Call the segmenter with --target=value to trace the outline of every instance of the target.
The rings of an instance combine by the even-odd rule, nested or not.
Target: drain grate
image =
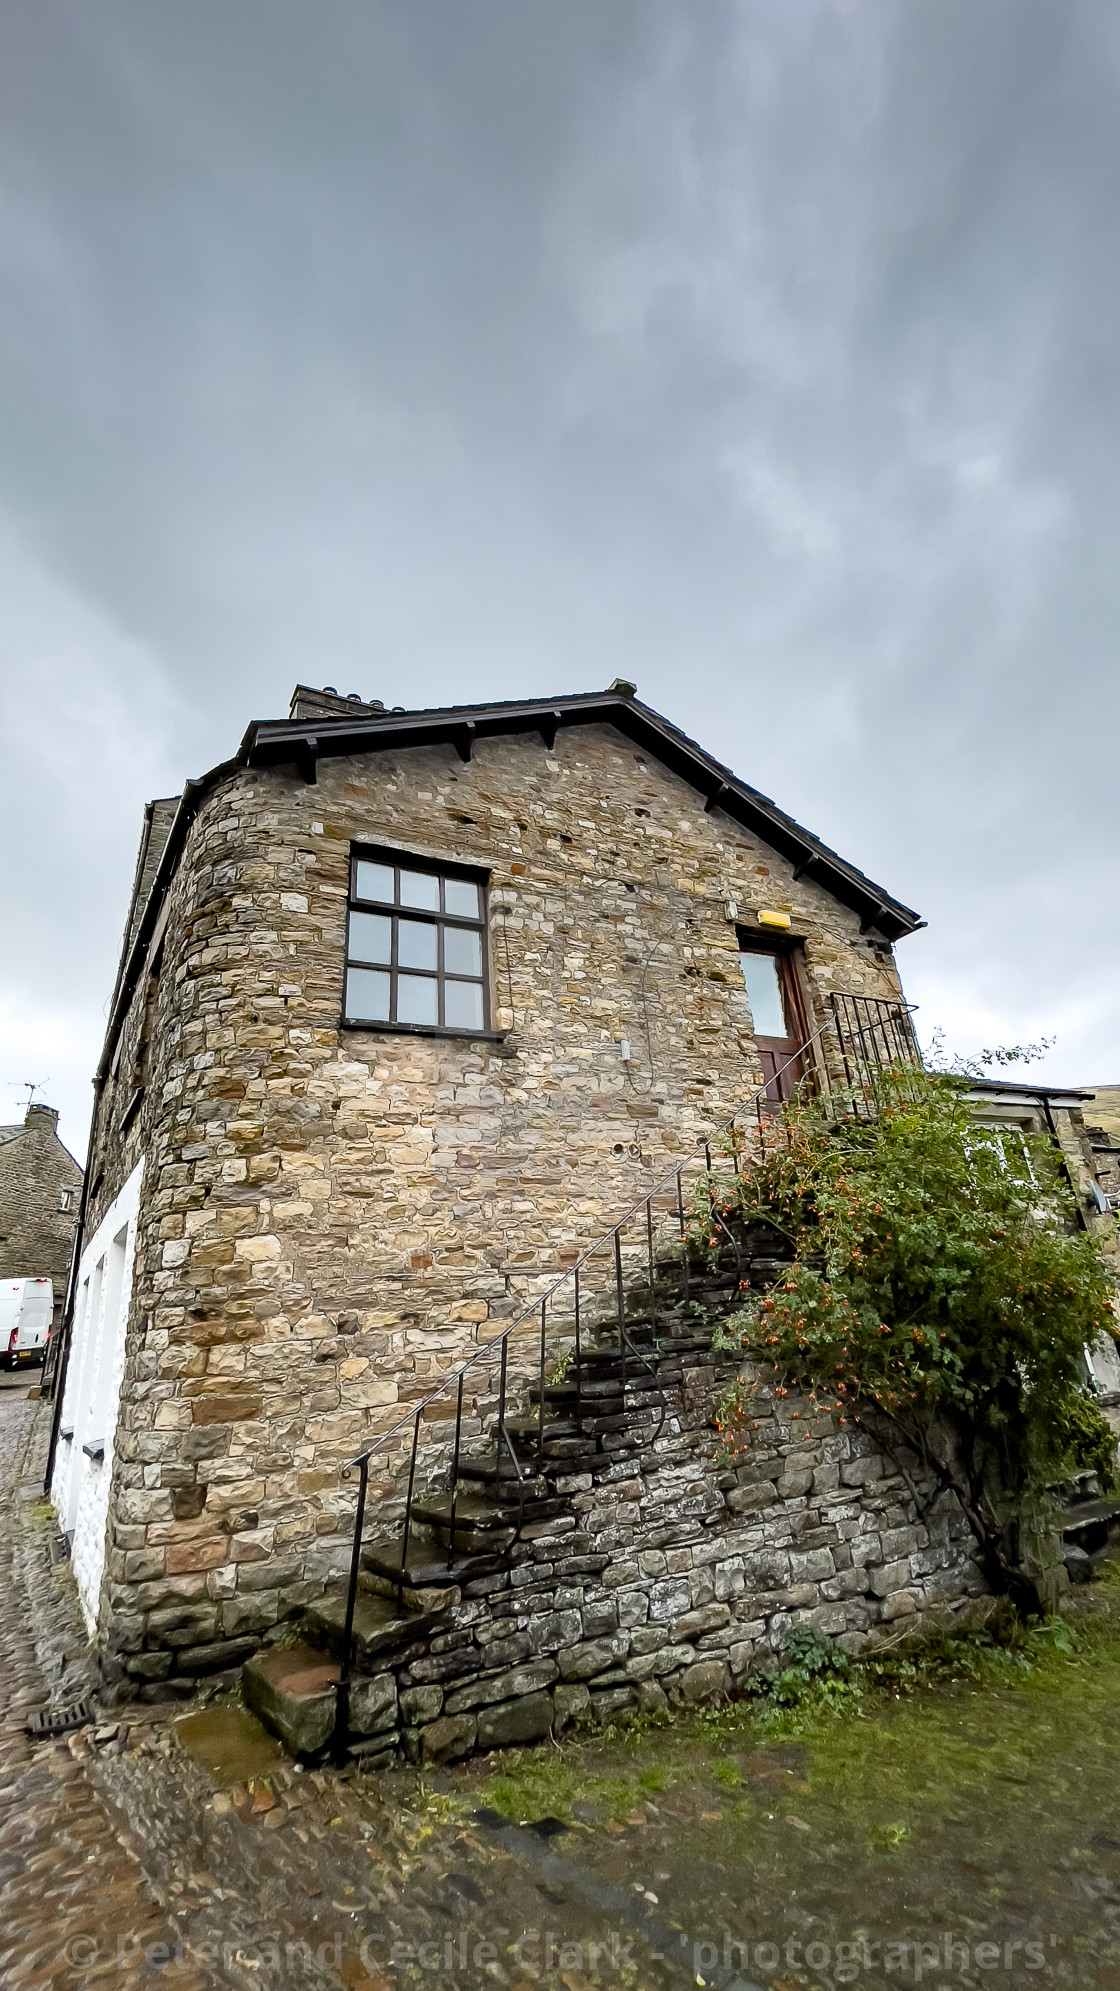
[[[51,1739],[92,1723],[93,1715],[88,1699],[83,1699],[66,1706],[43,1709],[31,1715],[24,1724],[26,1733],[34,1739]]]

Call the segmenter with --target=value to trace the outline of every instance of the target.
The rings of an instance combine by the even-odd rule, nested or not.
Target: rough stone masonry
[[[710,1422],[713,1396],[740,1362],[714,1354],[660,1366],[671,1404],[664,1431],[637,1459],[621,1460],[601,1477],[580,1473],[554,1483],[569,1511],[528,1526],[507,1571],[466,1583],[418,1625],[411,1644],[397,1629],[358,1635],[357,1675],[349,1701],[351,1747],[374,1766],[402,1753],[414,1760],[443,1761],[642,1711],[734,1695],[751,1673],[775,1666],[791,1629],[805,1624],[834,1637],[848,1654],[913,1626],[920,1612],[955,1606],[985,1590],[973,1539],[954,1499],[938,1498],[913,1457],[899,1463],[866,1432],[815,1411],[801,1395],[776,1395],[765,1372],[751,1371],[756,1409],[748,1457],[728,1466]],[[333,1741],[336,1668],[301,1646],[263,1650],[244,1669],[246,1697],[296,1753],[313,1754]],[[312,1633],[329,1648],[337,1622],[311,1609]]]
[[[556,704],[552,718],[524,705],[394,717],[330,698],[343,717],[251,728],[239,755],[148,818],[168,838],[160,861],[146,848],[99,1079],[87,1233],[143,1163],[116,1440],[101,1469],[112,1476],[98,1628],[106,1677],[122,1691],[224,1668],[314,1601],[344,1569],[354,1494],[339,1467],[494,1331],[759,1084],[760,1065],[738,948],[763,909],[786,914],[806,1027],[826,1060],[829,992],[899,998],[891,940],[918,923],[910,913],[621,690]],[[342,1026],[342,992],[350,849],[360,841],[481,868],[488,880],[489,1030],[461,1036]],[[655,1658],[656,1627],[689,1619],[695,1665],[733,1665],[740,1601],[704,1516],[721,1493],[697,1457],[615,1490],[608,1528],[595,1491],[571,1489],[579,1531],[636,1576],[580,1585],[581,1643],[618,1640],[618,1670]],[[819,1453],[778,1473],[774,1500],[740,1529],[743,1587],[813,1597],[844,1628],[860,1615],[846,1599],[866,1521],[899,1596],[912,1590],[905,1505],[895,1492],[857,1492],[849,1439],[821,1436]],[[657,1535],[693,1517],[696,1540],[668,1548]],[[400,1455],[390,1450],[373,1499],[388,1499]]]
[[[0,1127],[0,1279],[51,1277],[54,1287],[57,1322],[64,1298],[83,1172],[57,1136],[58,1111],[34,1101],[28,1105],[22,1125]]]

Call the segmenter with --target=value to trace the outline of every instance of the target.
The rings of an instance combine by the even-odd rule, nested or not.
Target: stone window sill
[[[340,1027],[347,1031],[363,1031],[373,1034],[415,1036],[473,1042],[496,1043],[503,1042],[509,1033],[505,1031],[454,1028],[394,1022],[365,1021],[343,1018]]]

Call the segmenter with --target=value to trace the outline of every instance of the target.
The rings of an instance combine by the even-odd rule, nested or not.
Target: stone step
[[[635,1443],[648,1444],[664,1422],[663,1406],[656,1404],[640,1410],[630,1409],[612,1416],[581,1417],[578,1421],[572,1420],[569,1427],[558,1426],[551,1432],[547,1426],[543,1450],[538,1441],[535,1425],[531,1423],[525,1433],[510,1432],[517,1455],[527,1471],[545,1470],[549,1460],[571,1455],[573,1449],[601,1449],[604,1443],[613,1442],[629,1434]]]
[[[547,1450],[543,1459],[538,1460],[534,1454],[534,1466],[544,1480],[566,1477],[574,1473],[604,1467],[628,1452],[641,1450],[648,1441],[648,1433],[635,1433],[629,1430],[601,1432],[598,1442],[588,1444],[586,1439],[561,1440]]]
[[[579,1394],[588,1402],[617,1395],[618,1387],[613,1374],[582,1375]],[[564,1379],[553,1383],[545,1383],[544,1390],[546,1401],[574,1401],[577,1394],[576,1384],[570,1370]],[[540,1384],[533,1384],[527,1393],[532,1401],[539,1401]]]
[[[458,1478],[463,1481],[477,1482],[500,1487],[506,1500],[516,1503],[519,1477],[524,1499],[547,1496],[547,1489],[542,1488],[539,1476],[526,1464],[522,1466],[520,1476],[507,1453],[499,1462],[493,1455],[461,1458],[458,1465]]]
[[[624,1382],[627,1388],[655,1390],[659,1387],[659,1373],[661,1362],[666,1358],[659,1346],[635,1343],[628,1349],[625,1362],[616,1354],[590,1371],[581,1364],[578,1369],[573,1365],[562,1378],[546,1384],[546,1393],[558,1389],[569,1389],[573,1397],[591,1400],[597,1395],[620,1391]],[[534,1397],[536,1401],[538,1386],[534,1386]]]
[[[1101,1497],[1071,1504],[1062,1511],[1060,1523],[1064,1541],[1091,1554],[1102,1548],[1120,1527],[1120,1500]]]
[[[502,1529],[516,1522],[519,1511],[518,1501],[507,1504],[481,1493],[459,1490],[453,1500],[450,1492],[429,1493],[415,1501],[413,1507],[413,1527],[418,1520],[436,1532],[448,1529],[454,1519],[455,1527],[476,1527],[484,1532]]]
[[[631,1359],[624,1379],[621,1372],[608,1389],[588,1391],[583,1379],[568,1375],[563,1384],[547,1385],[544,1396],[544,1411],[546,1428],[550,1421],[564,1422],[577,1415],[614,1414],[625,1407],[641,1408],[643,1399],[658,1399],[663,1393],[658,1367],[652,1364],[649,1369]],[[515,1417],[506,1417],[507,1428],[540,1416],[540,1389],[534,1385],[526,1395],[534,1409],[527,1408]]]
[[[302,1642],[291,1646],[267,1648],[252,1655],[242,1666],[242,1689],[245,1703],[296,1757],[316,1757],[327,1747],[334,1732],[339,1664],[315,1646]]]
[[[500,1500],[479,1503],[489,1507],[494,1519],[488,1523],[464,1520],[456,1511],[453,1540],[449,1496],[446,1520],[410,1529],[408,1564],[418,1569],[424,1566],[446,1570],[456,1557],[471,1559],[502,1552],[511,1545],[518,1532],[519,1518],[515,1503],[510,1513]],[[392,1544],[385,1543],[363,1555],[363,1566],[395,1576],[399,1561],[397,1550],[399,1534]],[[417,1577],[419,1583],[449,1584],[460,1580],[456,1575]],[[466,1498],[466,1488],[459,1491]]]
[[[628,1379],[624,1396],[621,1384],[609,1394],[605,1392],[592,1395],[577,1391],[575,1386],[556,1386],[545,1391],[546,1408],[558,1407],[577,1417],[582,1428],[592,1428],[596,1422],[604,1419],[639,1418],[662,1409],[664,1394],[660,1387],[646,1379],[634,1383]],[[539,1403],[539,1392],[535,1388],[529,1392],[530,1401]],[[510,1432],[513,1420],[506,1420],[506,1429]],[[523,1424],[528,1420],[518,1419]]]
[[[515,1443],[522,1441],[530,1445],[537,1440],[540,1429],[538,1416],[527,1414],[506,1418],[505,1429]],[[545,1419],[543,1429],[545,1446],[553,1440],[578,1435],[579,1425],[574,1417],[557,1417],[550,1412]]]
[[[414,1505],[413,1513],[425,1523],[442,1542],[449,1533],[453,1522],[457,1534],[462,1530],[476,1531],[484,1540],[526,1521],[549,1518],[566,1509],[566,1502],[556,1497],[527,1496],[519,1502],[517,1498],[502,1500],[485,1492],[470,1492],[460,1488],[453,1498],[450,1492],[427,1497]]]
[[[665,1327],[675,1327],[678,1331],[674,1333],[659,1333],[654,1337],[640,1325],[632,1330],[628,1323],[627,1338],[650,1360],[655,1360],[662,1350],[668,1348],[690,1347],[703,1348],[710,1344],[710,1335],[689,1333],[677,1322],[665,1321]],[[581,1367],[593,1367],[596,1371],[620,1364],[621,1358],[616,1341],[615,1346],[581,1351]]]
[[[450,1552],[437,1547],[411,1544],[402,1568],[399,1539],[363,1549],[358,1583],[364,1594],[389,1600],[412,1617],[430,1610],[444,1610],[461,1599],[461,1583],[508,1567],[507,1542],[492,1545],[484,1552]],[[515,1538],[510,1530],[509,1543]]]
[[[424,1639],[449,1622],[449,1608],[398,1610],[394,1600],[384,1595],[360,1591],[356,1601],[354,1631],[356,1664],[371,1671],[377,1671],[376,1660],[416,1641]],[[346,1609],[346,1593],[341,1590],[330,1592],[307,1608],[304,1621],[308,1640],[336,1656],[340,1656]]]

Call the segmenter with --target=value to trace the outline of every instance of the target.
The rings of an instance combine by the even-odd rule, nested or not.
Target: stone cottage
[[[57,1136],[58,1111],[34,1100],[27,1106],[23,1122],[0,1127],[0,1279],[49,1277],[53,1282],[56,1326],[64,1300],[81,1193],[82,1169]]]
[[[297,687],[288,720],[253,723],[229,759],[148,810],[121,962],[99,1069],[79,1269],[50,1481],[109,1682],[122,1692],[158,1692],[231,1665],[330,1591],[348,1568],[355,1488],[341,1470],[519,1312],[680,1157],[693,1156],[743,1100],[782,1096],[803,1072],[857,1066],[870,1045],[908,1028],[893,946],[921,923],[915,915],[618,683],[595,694],[414,712]],[[679,1396],[659,1443],[692,1447],[669,1548],[654,1475],[589,1554],[587,1523],[559,1514],[598,1571],[544,1577],[559,1661],[609,1624],[600,1661],[568,1661],[600,1691],[621,1691],[610,1669],[646,1662],[618,1627],[650,1613],[649,1585],[670,1583],[654,1613],[685,1624],[672,1649],[717,1673],[729,1663],[735,1616],[777,1627],[817,1607],[839,1633],[978,1582],[965,1554],[913,1525],[901,1479],[860,1437],[788,1424],[788,1408],[772,1412],[776,1464],[765,1494],[729,1506],[701,1440],[711,1403],[676,1360]],[[711,1531],[747,1514],[763,1562],[730,1545],[713,1602]],[[443,1591],[444,1607],[506,1612],[510,1577]],[[386,1454],[370,1482],[371,1510],[400,1503],[400,1450]],[[599,1580],[612,1561],[636,1592],[626,1603]],[[435,1721],[442,1694],[429,1684],[410,1721]],[[558,1702],[538,1677],[510,1694]],[[640,1537],[643,1563],[621,1554]]]
[[[1116,1213],[1120,1205],[1120,1150],[1105,1131],[1093,1124],[1096,1093],[1089,1089],[1033,1085],[1027,1080],[1005,1081],[973,1076],[969,1086],[969,1098],[979,1123],[1003,1134],[1031,1133],[1051,1141],[1061,1156],[1064,1173],[1076,1205],[1075,1219],[1082,1229],[1092,1232],[1120,1277],[1120,1236]],[[1120,1351],[1112,1334],[1102,1334],[1086,1352],[1086,1362],[1106,1416],[1120,1439]]]

